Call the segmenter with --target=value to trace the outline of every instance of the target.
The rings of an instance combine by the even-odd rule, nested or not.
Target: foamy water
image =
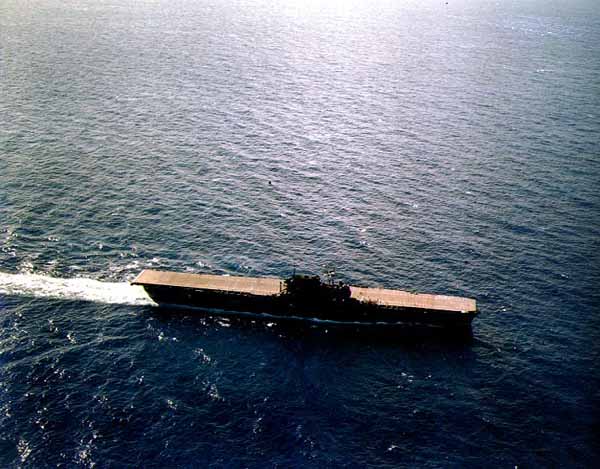
[[[15,274],[0,272],[0,294],[26,296],[40,298],[49,298],[86,301],[109,304],[136,305],[151,305],[155,304],[148,296],[142,287],[131,285],[126,282],[104,282],[88,278],[60,278],[44,275],[23,273]]]

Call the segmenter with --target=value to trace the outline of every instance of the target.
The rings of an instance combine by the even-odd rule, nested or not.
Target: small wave
[[[155,304],[147,295],[141,286],[133,286],[126,282],[104,282],[87,278],[58,278],[44,275],[23,273],[24,274],[13,274],[0,272],[0,294],[11,295],[89,301],[110,304],[149,305]]]

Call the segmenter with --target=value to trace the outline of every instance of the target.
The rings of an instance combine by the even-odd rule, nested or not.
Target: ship
[[[160,306],[204,311],[212,315],[249,316],[263,320],[299,321],[341,326],[389,328],[397,326],[406,327],[422,327],[452,330],[471,330],[471,322],[479,312],[475,299],[444,295],[416,293],[398,290],[352,286],[341,282],[323,281],[319,276],[294,274],[288,278],[231,276],[175,272],[145,269],[130,284],[143,287],[152,300]]]

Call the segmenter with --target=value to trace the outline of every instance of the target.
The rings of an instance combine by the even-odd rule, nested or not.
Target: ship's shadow
[[[471,328],[439,328],[423,326],[401,325],[345,325],[315,322],[307,320],[267,319],[233,314],[224,316],[219,313],[208,310],[187,310],[176,307],[163,306],[158,308],[152,308],[152,314],[159,321],[172,324],[174,319],[183,320],[187,323],[215,329],[224,328],[235,328],[235,330],[252,334],[265,334],[285,340],[312,342],[343,346],[360,344],[365,345],[414,345],[433,343],[450,347],[457,346],[461,348],[470,346],[474,340]]]

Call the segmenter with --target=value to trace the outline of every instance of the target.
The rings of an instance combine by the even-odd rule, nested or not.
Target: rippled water
[[[345,467],[465,467],[596,466],[599,459],[599,267],[600,13],[594,2],[389,1],[193,0],[130,2],[125,0],[24,2],[4,0],[0,5],[0,461],[2,467],[86,466]],[[343,337],[326,329],[290,330],[278,324],[254,324],[157,310],[143,292],[126,284],[144,267],[200,272],[283,276],[295,269],[317,274],[332,265],[347,282],[476,297],[481,311],[470,343],[406,338]]]

